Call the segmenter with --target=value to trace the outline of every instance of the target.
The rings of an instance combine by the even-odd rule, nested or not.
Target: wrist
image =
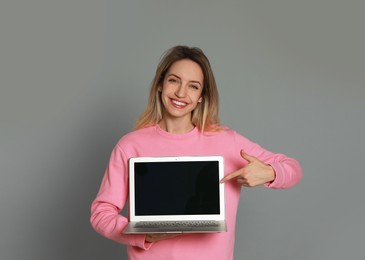
[[[266,182],[270,183],[274,181],[276,177],[276,174],[274,169],[271,165],[267,165],[268,167],[268,181]]]

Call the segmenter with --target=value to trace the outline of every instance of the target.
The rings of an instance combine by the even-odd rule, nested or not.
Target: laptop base
[[[124,234],[138,234],[161,233],[211,233],[226,232],[226,226],[225,221],[213,221],[216,223],[213,225],[205,225],[199,226],[195,225],[187,226],[176,225],[178,226],[169,225],[153,226],[155,225],[148,226],[150,227],[143,226],[138,222],[130,222],[123,231]]]

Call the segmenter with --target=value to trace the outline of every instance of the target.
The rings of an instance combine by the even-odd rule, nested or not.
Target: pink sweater
[[[129,157],[146,156],[173,156],[220,155],[224,157],[225,175],[242,167],[247,163],[240,155],[241,148],[247,153],[260,159],[274,168],[276,175],[275,180],[265,186],[272,188],[288,188],[299,182],[302,176],[301,168],[297,161],[282,154],[274,154],[266,150],[230,129],[214,133],[208,133],[202,134],[197,128],[186,134],[177,135],[166,132],[156,125],[132,132],[122,137],[112,152],[109,163],[102,181],[100,189],[91,207],[91,224],[96,231],[106,237],[119,243],[126,244],[128,249],[128,257],[132,260],[161,260],[165,259],[172,260],[180,260],[193,259],[228,260],[233,259],[234,251],[236,215],[240,196],[241,186],[232,180],[225,183],[226,203],[227,233],[197,234],[184,234],[178,237],[153,243],[145,243],[145,235],[125,235],[121,232],[128,222],[128,218],[119,214],[128,201],[128,161]]]

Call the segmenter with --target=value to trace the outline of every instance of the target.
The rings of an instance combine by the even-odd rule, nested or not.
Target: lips
[[[181,108],[185,107],[187,104],[187,103],[173,99],[171,99],[172,104],[176,107]]]

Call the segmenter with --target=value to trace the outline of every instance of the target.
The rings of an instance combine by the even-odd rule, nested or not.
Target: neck
[[[172,120],[162,119],[159,123],[160,128],[166,131],[167,132],[175,134],[184,134],[189,132],[193,130],[195,126],[193,125],[191,121],[187,122],[182,121],[184,120],[177,121],[179,120]]]

